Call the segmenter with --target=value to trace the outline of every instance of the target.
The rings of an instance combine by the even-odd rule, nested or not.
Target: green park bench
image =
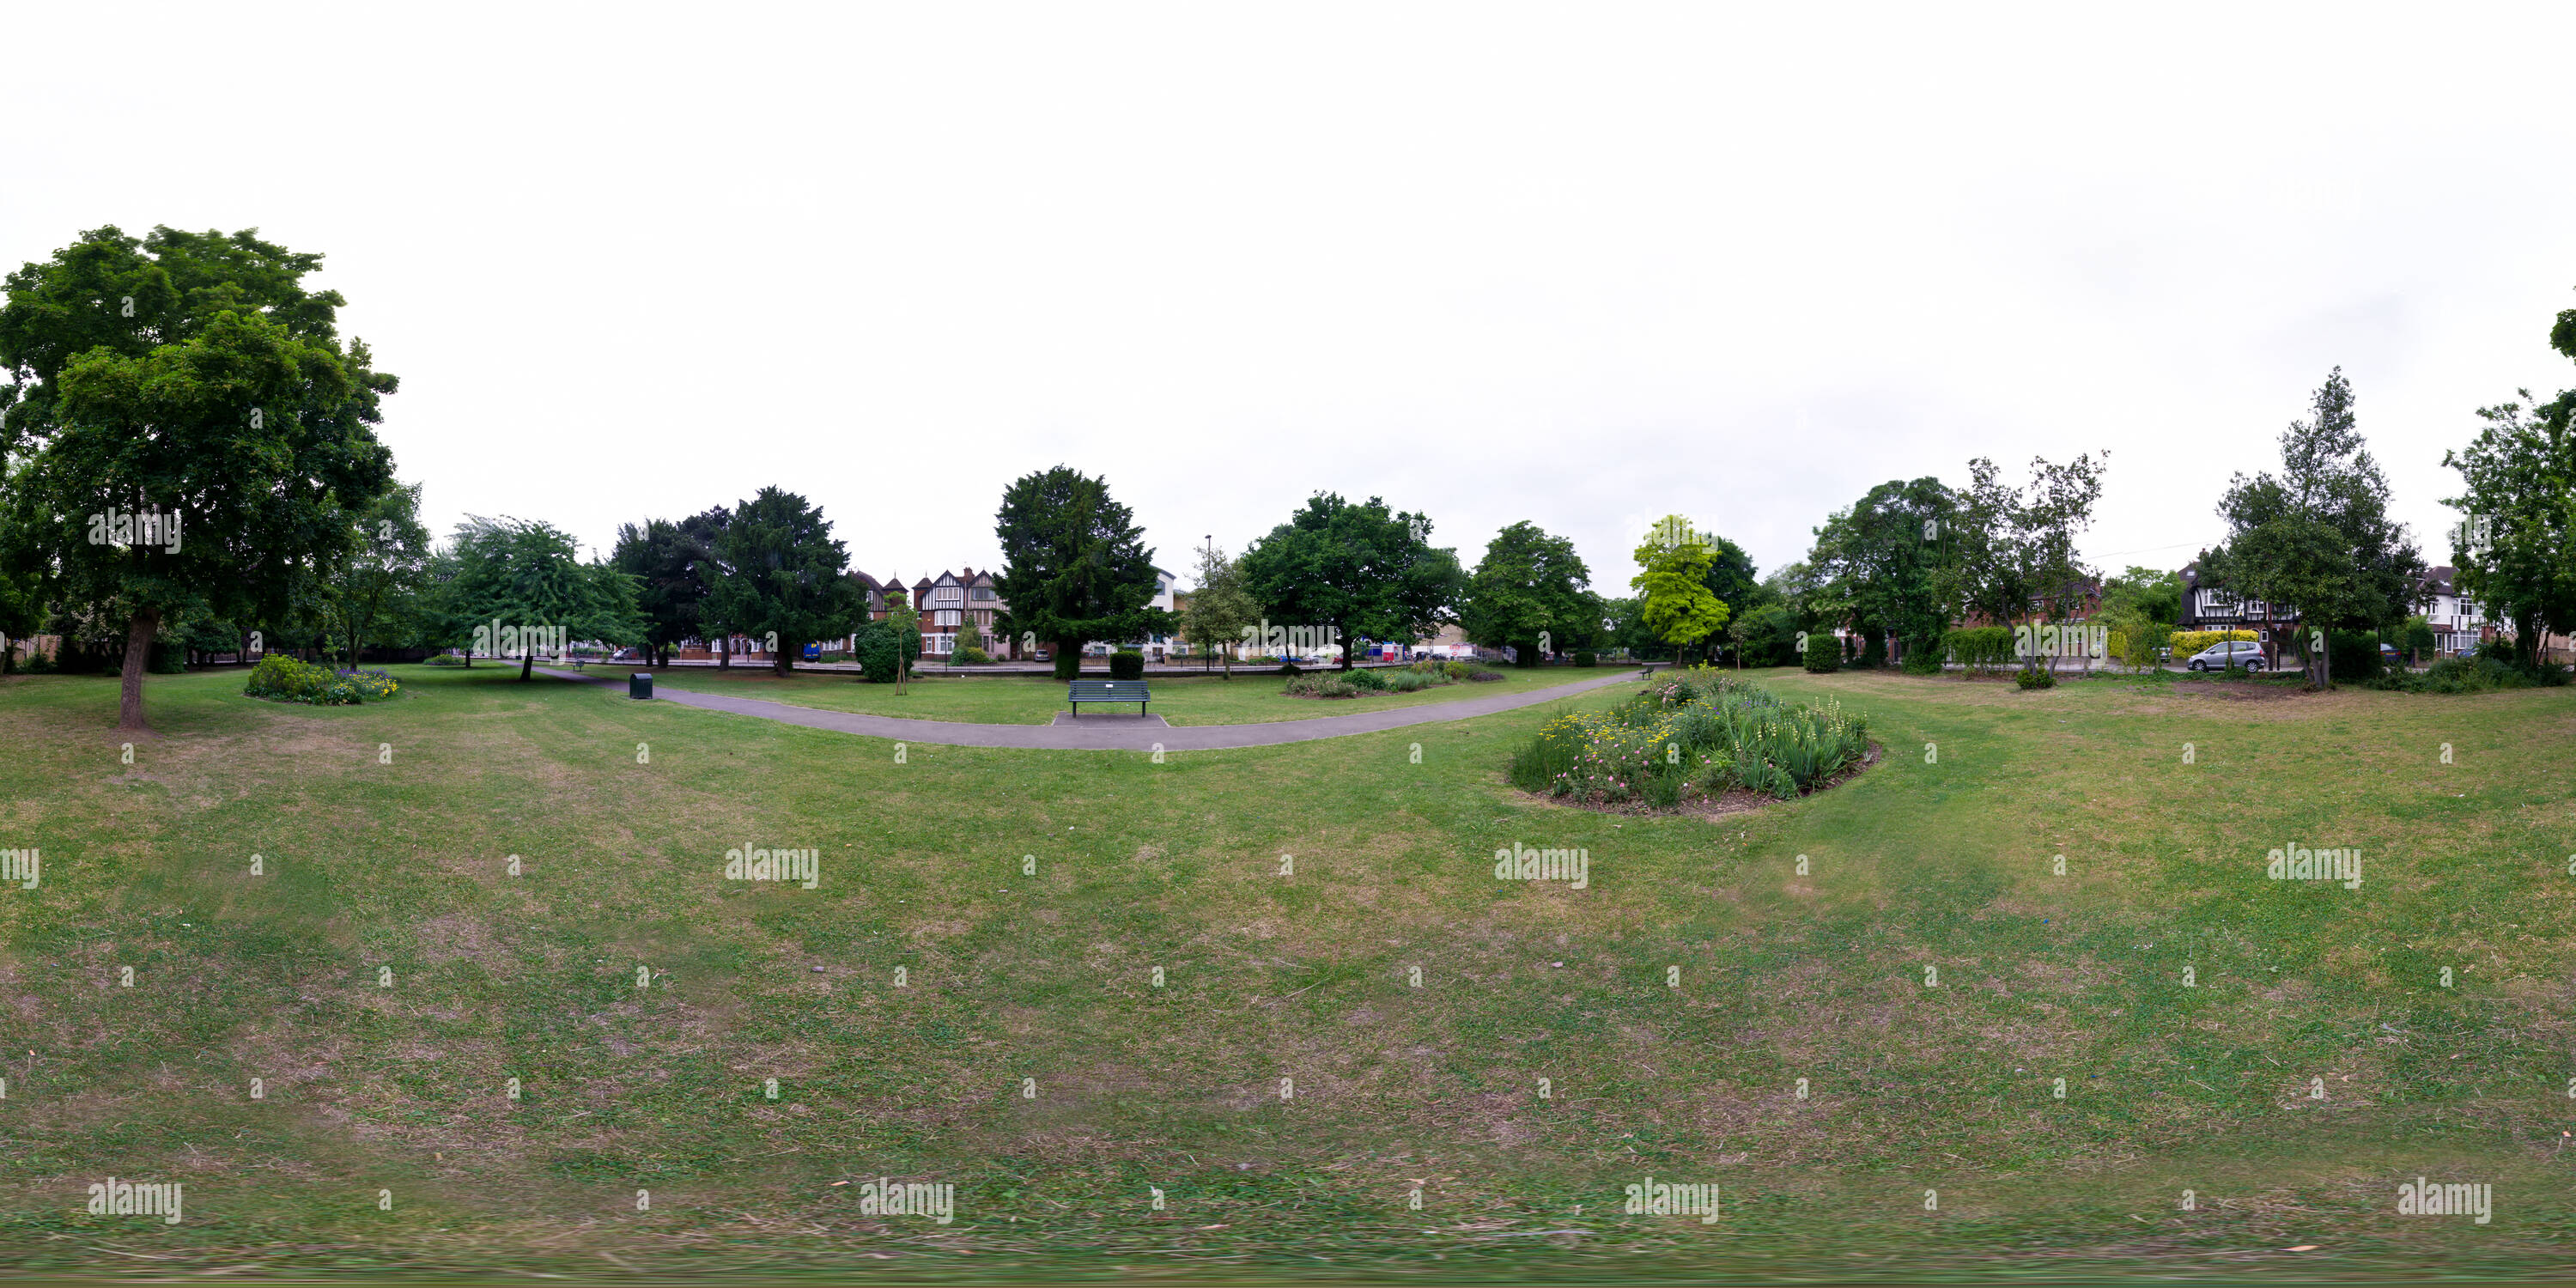
[[[1151,702],[1147,682],[1140,680],[1074,680],[1069,683],[1068,700],[1078,718],[1080,705],[1085,702],[1140,703],[1140,719],[1145,715],[1145,704]]]

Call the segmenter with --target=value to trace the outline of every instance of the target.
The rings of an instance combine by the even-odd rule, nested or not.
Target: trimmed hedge
[[[2215,643],[2233,640],[2253,641],[2259,637],[2256,631],[2239,629],[2225,630],[2177,631],[2168,636],[2167,645],[2171,650],[2172,661],[2184,661]]]
[[[1827,632],[1819,631],[1809,635],[1803,661],[1804,669],[1812,673],[1831,673],[1840,669],[1842,650],[1841,641]]]
[[[1597,654],[1589,650],[1579,650],[1574,653],[1574,666],[1578,668],[1593,668],[1597,666]]]
[[[2013,639],[2010,627],[1987,627],[1952,629],[1942,636],[1941,647],[1951,660],[1958,661],[1971,670],[1994,669],[2010,664]]]
[[[1141,653],[1131,650],[1120,650],[1112,653],[1109,658],[1109,670],[1112,680],[1139,680],[1144,676],[1145,659]]]

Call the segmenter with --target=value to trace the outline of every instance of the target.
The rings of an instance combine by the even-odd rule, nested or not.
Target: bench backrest
[[[1069,683],[1068,700],[1091,701],[1150,701],[1147,682],[1119,680],[1076,680]]]

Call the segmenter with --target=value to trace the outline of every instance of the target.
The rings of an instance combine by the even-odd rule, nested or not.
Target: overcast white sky
[[[2219,532],[2212,508],[2231,471],[2272,465],[2277,434],[2336,363],[2354,380],[2362,426],[2433,563],[2447,561],[2444,450],[2467,439],[2479,404],[2576,383],[2545,337],[2555,311],[2576,306],[2576,125],[2559,65],[2576,9],[2138,8],[1839,6],[1787,17],[1720,5],[919,5],[8,7],[10,161],[0,175],[0,263],[41,258],[91,226],[246,228],[327,258],[345,322],[403,382],[382,431],[442,531],[467,512],[547,518],[604,549],[620,521],[686,514],[778,483],[820,502],[861,567],[880,575],[998,562],[990,515],[1010,478],[1063,462],[1107,477],[1177,573],[1205,533],[1237,551],[1321,488],[1426,512],[1471,566],[1498,527],[1523,518],[1575,539],[1602,590],[1623,594],[1645,523],[1674,510],[1742,543],[1767,570],[1802,554],[1821,517],[1882,481],[2109,447],[2108,488],[2084,551],[2099,564],[2177,566]]]

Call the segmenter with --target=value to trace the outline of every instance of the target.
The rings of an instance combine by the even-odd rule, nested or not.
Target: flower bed
[[[1749,790],[1785,799],[1806,791],[1861,763],[1869,751],[1865,723],[1830,700],[1821,707],[1786,704],[1747,681],[1704,667],[1662,676],[1638,696],[1610,710],[1572,714],[1550,722],[1512,758],[1509,776],[1522,789],[1598,805],[1636,802],[1655,809],[1677,809],[1686,799],[1715,797],[1731,790]]]
[[[400,688],[386,671],[361,669],[337,671],[281,655],[266,656],[253,668],[243,692],[248,696],[318,705],[349,705],[392,698]]]

